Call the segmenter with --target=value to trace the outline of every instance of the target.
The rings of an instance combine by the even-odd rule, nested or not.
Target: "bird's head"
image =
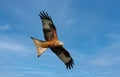
[[[63,42],[59,41],[59,45],[63,46],[65,44]]]
[[[65,44],[63,42],[59,41],[58,40],[55,44],[55,46],[63,46]]]

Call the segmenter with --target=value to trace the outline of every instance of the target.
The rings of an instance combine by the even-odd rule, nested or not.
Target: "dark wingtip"
[[[41,55],[36,56],[39,58],[40,56]]]
[[[70,70],[72,69],[74,64],[74,60],[72,59],[67,63],[65,64],[67,69],[71,69]]]
[[[34,37],[29,37],[32,39],[34,39]]]
[[[41,19],[47,19],[52,21],[51,17],[49,16],[47,12],[41,11],[39,15]]]

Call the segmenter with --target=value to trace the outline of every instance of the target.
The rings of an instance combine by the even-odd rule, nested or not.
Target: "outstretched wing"
[[[57,46],[59,47],[50,48],[63,62],[66,66],[67,69],[69,69],[73,68],[74,63],[72,57],[71,56],[66,49],[61,46]]]
[[[42,13],[41,11],[39,15],[42,21],[43,27],[44,36],[46,41],[57,40],[58,39],[57,36],[56,29],[51,18],[48,14],[48,13],[43,11]]]

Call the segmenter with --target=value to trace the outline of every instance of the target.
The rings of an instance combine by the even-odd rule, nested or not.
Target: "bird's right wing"
[[[59,47],[50,48],[63,62],[66,66],[67,69],[69,69],[73,68],[74,62],[72,61],[74,61],[71,56],[65,48],[61,46],[57,46]]]

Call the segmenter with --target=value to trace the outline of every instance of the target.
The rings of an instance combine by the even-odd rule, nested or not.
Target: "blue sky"
[[[63,0],[65,1],[57,0],[0,0],[0,77],[119,77],[120,75],[120,8],[120,1],[118,0]],[[56,26],[59,39],[64,42],[64,46],[71,54],[75,61],[75,65],[73,69],[72,70],[68,70],[66,69],[64,64],[58,59],[56,55],[52,53],[50,49],[47,50],[43,55],[38,58],[37,57],[36,53],[36,49],[33,42],[30,38],[32,36],[42,40],[44,40],[42,29],[42,25],[40,19],[38,15],[40,11],[42,11],[43,10],[49,13],[49,14],[52,18]]]

